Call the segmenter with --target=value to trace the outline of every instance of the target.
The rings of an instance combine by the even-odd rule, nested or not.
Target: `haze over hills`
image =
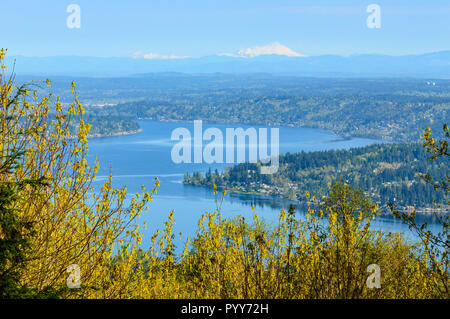
[[[154,58],[134,57],[98,57],[76,56],[34,57],[17,56],[7,59],[7,64],[10,68],[16,59],[16,66],[15,70],[17,74],[44,75],[99,76],[127,76],[145,73],[168,72],[199,73],[259,73],[263,72],[279,74],[290,74],[299,76],[330,77],[385,77],[450,78],[450,51],[445,51],[415,55],[393,56],[373,54],[363,54],[346,56],[330,55],[312,56],[308,57],[292,53],[288,56],[275,53],[269,54],[264,51],[240,51],[241,55],[225,54],[197,58],[179,57],[164,57],[153,55]]]

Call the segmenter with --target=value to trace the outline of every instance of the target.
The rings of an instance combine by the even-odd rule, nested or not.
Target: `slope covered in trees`
[[[260,174],[260,163],[242,163],[226,169],[224,173],[216,172],[208,172],[204,175],[195,172],[192,176],[185,175],[184,183],[211,187],[215,184],[232,192],[242,192],[278,195],[301,201],[305,201],[305,195],[308,191],[320,198],[326,194],[332,182],[342,177],[346,183],[356,188],[365,190],[367,195],[382,205],[392,202],[402,206],[431,207],[434,201],[441,204],[445,204],[445,197],[443,192],[435,191],[419,178],[419,173],[429,172],[433,176],[442,177],[449,174],[449,168],[446,162],[428,161],[427,152],[421,144],[376,144],[369,146],[347,150],[333,150],[307,153],[285,154],[280,156],[280,167],[276,174],[268,175]]]
[[[421,137],[418,133],[427,126],[434,128],[441,128],[450,108],[450,97],[432,97],[401,95],[380,95],[341,94],[337,95],[303,96],[284,95],[249,97],[235,96],[224,101],[213,99],[205,101],[197,101],[196,97],[181,101],[148,101],[132,102],[107,109],[111,114],[160,120],[178,120],[191,121],[201,119],[212,122],[231,123],[258,124],[272,126],[284,126],[317,127],[331,130],[342,136],[357,136],[407,142],[416,141]]]
[[[336,79],[273,75],[267,74],[227,74],[193,75],[177,73],[166,73],[132,77],[107,79],[97,78],[77,78],[77,85],[80,95],[80,101],[86,108],[87,113],[107,118],[113,116],[135,120],[139,118],[147,118],[166,121],[184,121],[201,120],[215,122],[246,123],[278,126],[283,125],[317,127],[329,129],[343,136],[361,136],[382,139],[409,142],[420,139],[420,133],[427,125],[435,130],[440,129],[449,116],[450,102],[450,80],[440,79],[406,79],[398,78],[362,79],[340,78]],[[72,79],[56,77],[52,86],[63,102],[70,103],[71,93],[68,87]],[[30,78],[21,77],[22,82]]]
[[[136,133],[140,131],[140,127],[138,123],[131,119],[118,116],[96,116],[91,114],[87,114],[84,118],[85,121],[90,124],[89,137],[97,137],[112,136],[130,134]],[[76,119],[71,126],[70,130],[72,134],[76,133],[79,126]]]

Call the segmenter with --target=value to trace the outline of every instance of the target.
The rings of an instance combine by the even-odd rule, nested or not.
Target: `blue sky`
[[[398,55],[450,50],[450,0],[417,1],[413,0],[374,0],[370,1],[352,0],[343,1],[299,0],[238,0],[129,0],[125,1],[109,0],[16,0],[2,2],[0,14],[0,46],[9,48],[9,55],[44,56],[66,55],[131,57],[136,53],[198,57],[223,53],[235,53],[240,49],[266,45],[277,41],[296,52],[304,55],[375,53]],[[381,6],[381,29],[370,29],[366,27],[367,6],[373,3]],[[66,11],[67,6],[73,3],[81,7],[81,29],[68,29],[65,21],[69,15]]]

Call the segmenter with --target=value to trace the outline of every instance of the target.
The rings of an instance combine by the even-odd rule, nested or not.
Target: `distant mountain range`
[[[9,57],[6,61],[10,68],[14,60],[16,60],[16,74],[43,75],[100,76],[127,76],[146,73],[169,72],[196,73],[263,73],[288,74],[302,76],[327,77],[391,77],[450,78],[450,51],[439,52],[416,55],[393,56],[372,54],[363,54],[347,56],[327,55],[305,57],[301,56],[265,55],[260,55],[253,57],[247,57],[219,55],[196,58],[168,59],[155,59],[115,57],[56,56],[52,57],[29,57],[21,56]]]

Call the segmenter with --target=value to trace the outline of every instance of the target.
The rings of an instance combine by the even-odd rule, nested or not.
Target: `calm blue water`
[[[215,199],[212,190],[182,184],[183,176],[185,172],[206,171],[210,168],[222,170],[225,164],[175,164],[171,159],[171,149],[177,142],[170,139],[172,131],[179,127],[185,127],[193,134],[193,123],[177,123],[146,121],[139,121],[142,132],[134,135],[89,139],[89,159],[90,163],[97,155],[101,166],[95,184],[98,188],[105,180],[110,170],[113,175],[113,184],[117,187],[126,185],[129,195],[140,191],[141,185],[145,185],[150,190],[153,186],[155,177],[158,176],[161,184],[158,193],[150,204],[150,210],[140,219],[147,222],[148,228],[145,232],[143,244],[145,248],[151,235],[156,228],[161,228],[171,210],[175,210],[175,234],[182,232],[183,236],[181,242],[177,236],[177,246],[185,241],[187,236],[192,237],[195,233],[198,220],[205,211],[214,211],[216,207]],[[328,131],[317,129],[280,127],[280,154],[288,152],[311,151],[335,149],[346,149],[370,144],[378,141],[363,138],[343,139]],[[224,217],[239,215],[251,220],[253,213],[251,209],[252,204],[256,206],[255,212],[271,224],[276,221],[281,208],[287,209],[290,202],[282,199],[258,196],[227,194],[221,212]],[[409,234],[408,229],[398,221],[389,216],[379,216],[373,224],[374,228],[382,229],[386,231],[404,231]],[[231,124],[209,124],[203,123],[203,131],[209,127],[219,128],[225,136],[225,128],[230,127],[234,128],[241,127],[245,129],[250,126]]]

